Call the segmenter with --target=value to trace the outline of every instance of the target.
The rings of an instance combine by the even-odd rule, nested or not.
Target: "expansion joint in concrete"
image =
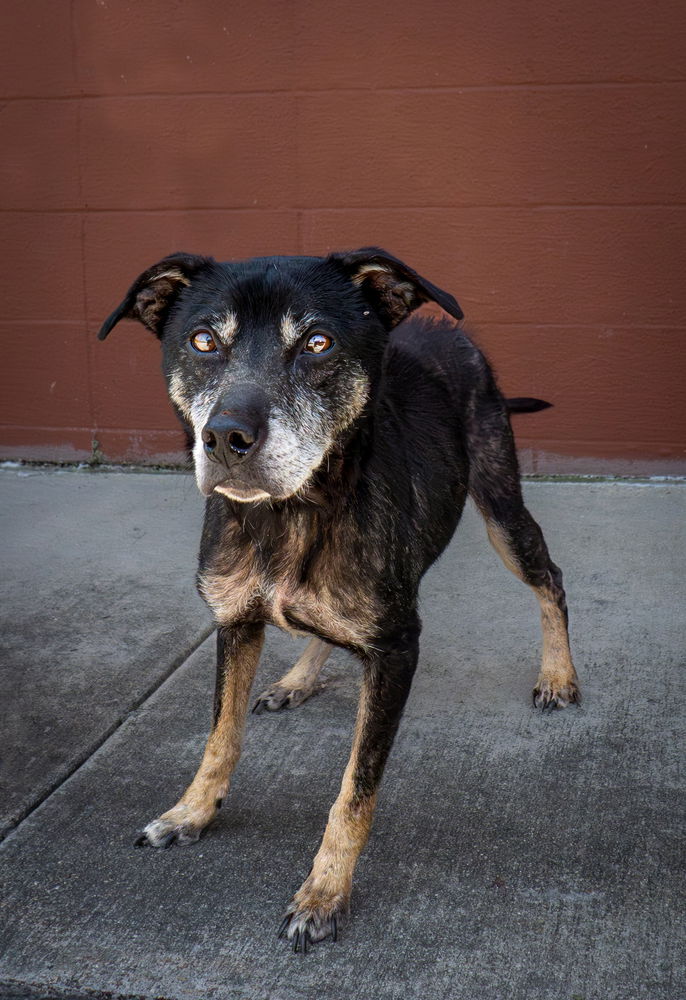
[[[116,720],[108,727],[80,754],[72,760],[50,785],[45,788],[40,795],[16,814],[0,832],[0,843],[17,832],[26,819],[77,773],[111,738],[129,718],[145,704],[186,662],[190,657],[214,631],[214,626],[208,625],[193,642],[186,647],[172,662],[167,668],[148,688],[123,710]]]

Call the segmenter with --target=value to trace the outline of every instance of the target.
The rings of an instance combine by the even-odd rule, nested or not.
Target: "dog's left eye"
[[[319,354],[328,352],[334,345],[332,338],[318,331],[309,338],[303,349],[304,353]]]
[[[217,350],[217,345],[211,333],[207,330],[198,330],[191,336],[190,341],[195,350],[202,353],[209,353]]]

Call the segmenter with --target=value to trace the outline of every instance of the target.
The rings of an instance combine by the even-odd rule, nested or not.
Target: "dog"
[[[312,869],[288,907],[280,931],[298,952],[327,937],[336,940],[340,918],[348,912],[354,867],[369,835],[379,784],[417,665],[420,624],[417,608],[419,580],[451,540],[469,493],[485,521],[489,538],[508,569],[532,588],[540,604],[543,638],[542,667],[532,696],[535,708],[563,708],[581,698],[569,647],[566,603],[561,571],[551,560],[541,531],[523,503],[518,465],[508,411],[536,410],[550,404],[537,400],[503,400],[486,359],[457,325],[464,316],[455,298],[382,249],[366,248],[322,257],[268,257],[229,263],[186,253],[171,254],[141,274],[98,333],[103,340],[123,317],[138,320],[161,340],[164,373],[173,405],[192,436],[196,481],[206,500],[197,583],[217,622],[217,675],[212,728],[198,772],[177,805],[146,825],[137,843],[159,847],[196,842],[220,808],[240,753],[242,732],[266,623],[313,638],[294,667],[256,699],[254,711],[295,707],[314,691],[320,671],[332,647],[344,647],[363,661],[363,680],[351,754]],[[424,303],[436,303],[450,319],[411,314]]]

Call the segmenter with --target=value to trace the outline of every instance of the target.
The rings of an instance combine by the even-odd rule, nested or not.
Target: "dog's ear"
[[[131,318],[139,321],[159,338],[170,307],[182,288],[191,284],[192,279],[199,271],[213,263],[213,258],[183,253],[176,253],[166,257],[142,273],[133,284],[120,304],[104,322],[98,334],[98,339],[104,340],[116,324],[123,318]]]
[[[329,259],[343,267],[350,279],[363,293],[374,306],[388,329],[392,329],[423,303],[433,300],[457,320],[463,319],[463,313],[455,298],[420,275],[406,264],[380,248],[370,247],[351,252],[332,254]]]

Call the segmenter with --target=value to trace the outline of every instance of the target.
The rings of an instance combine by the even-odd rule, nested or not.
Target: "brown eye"
[[[209,353],[217,350],[217,346],[215,341],[209,331],[205,330],[198,330],[191,336],[190,341],[193,347],[198,351],[204,353]]]
[[[305,344],[304,351],[313,354],[320,354],[328,352],[333,346],[333,340],[327,335],[318,332],[312,335]]]

